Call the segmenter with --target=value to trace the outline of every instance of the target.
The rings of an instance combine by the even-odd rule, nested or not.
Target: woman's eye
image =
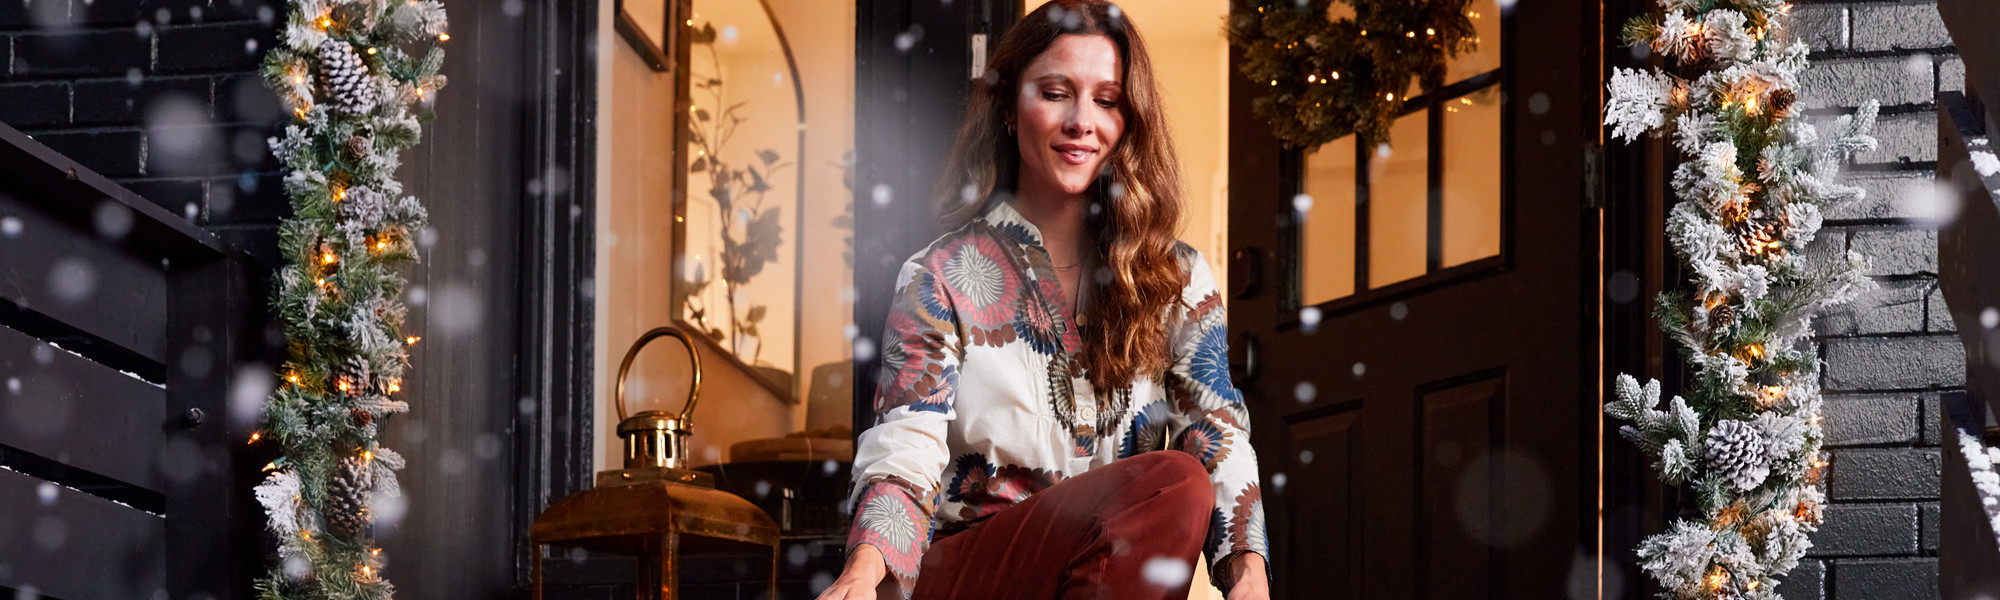
[[[1117,106],[1117,101],[1113,100],[1100,99],[1095,102],[1103,108],[1113,108]]]
[[[1065,99],[1066,95],[1060,92],[1043,92],[1042,96],[1045,101],[1059,101]]]

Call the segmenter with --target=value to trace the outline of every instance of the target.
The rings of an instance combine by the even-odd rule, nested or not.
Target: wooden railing
[[[1969,455],[1960,441],[1962,435],[1988,448],[2000,441],[1990,409],[2000,391],[2000,328],[1994,327],[1995,307],[2000,307],[2000,172],[1990,129],[1997,121],[1995,107],[1983,104],[1981,98],[2000,99],[2000,37],[1991,34],[2000,24],[2000,4],[1985,0],[1940,0],[1937,7],[1965,64],[1965,92],[1940,92],[1937,183],[1957,200],[1957,214],[1939,226],[1939,280],[1966,353],[1966,392],[1945,394],[1938,420],[1944,436],[1939,553],[1939,592],[1946,599],[2000,597],[2000,541],[1984,503],[1993,492],[1980,490],[1971,474],[1985,465],[1989,458]]]
[[[248,582],[264,556],[257,537],[262,518],[248,492],[258,468],[244,448],[260,399],[256,367],[242,366],[262,351],[263,296],[245,275],[246,259],[210,234],[4,125],[0,125],[0,468],[0,594],[25,591],[65,600],[208,597],[223,600],[248,597]],[[249,411],[230,410],[231,382],[241,383]]]

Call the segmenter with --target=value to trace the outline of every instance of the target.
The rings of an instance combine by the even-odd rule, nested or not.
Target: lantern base
[[[596,474],[595,487],[599,488],[662,481],[687,484],[711,489],[715,487],[715,479],[713,474],[699,471],[667,467],[641,467],[600,471]]]

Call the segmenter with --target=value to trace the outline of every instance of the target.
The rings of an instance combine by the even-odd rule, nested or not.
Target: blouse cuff
[[[930,544],[932,532],[935,494],[923,491],[903,479],[891,476],[873,480],[867,483],[855,506],[856,516],[847,544],[849,552],[861,544],[873,544],[882,555],[888,570],[902,582],[905,590],[912,589],[922,555]]]

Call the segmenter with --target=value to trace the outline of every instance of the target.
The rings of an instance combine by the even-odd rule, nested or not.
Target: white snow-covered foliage
[[[1862,189],[1839,182],[1840,167],[1855,153],[1872,149],[1875,102],[1835,121],[1825,136],[1798,113],[1799,73],[1806,67],[1808,47],[1782,36],[1785,8],[1783,0],[1657,0],[1659,11],[1635,19],[1624,28],[1627,43],[1646,46],[1678,63],[1678,69],[1617,70],[1608,83],[1604,122],[1614,136],[1631,142],[1647,134],[1668,136],[1684,157],[1671,178],[1677,199],[1666,219],[1666,235],[1690,275],[1684,290],[1660,294],[1654,313],[1667,333],[1684,348],[1694,371],[1682,393],[1662,403],[1660,384],[1620,375],[1605,414],[1632,422],[1619,431],[1650,457],[1663,483],[1692,486],[1702,514],[1640,544],[1641,567],[1660,583],[1663,597],[1679,599],[1777,598],[1779,583],[1806,553],[1824,512],[1821,400],[1817,357],[1803,347],[1813,316],[1872,288],[1860,255],[1808,260],[1805,249],[1816,238],[1826,213],[1864,196]]]

